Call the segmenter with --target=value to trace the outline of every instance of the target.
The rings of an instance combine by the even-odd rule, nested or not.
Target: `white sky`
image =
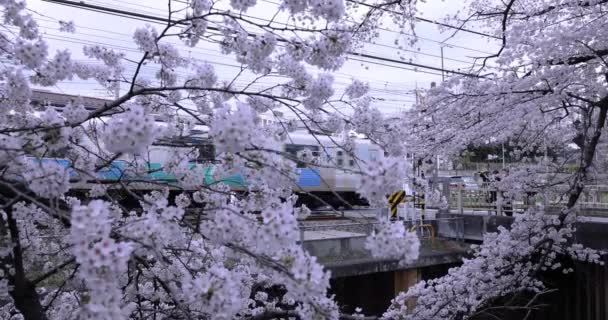
[[[99,44],[125,50],[128,56],[135,59],[140,56],[132,40],[132,34],[136,28],[142,26],[146,22],[61,5],[37,0],[28,0],[28,7],[45,16],[36,15],[53,52],[57,49],[69,48],[74,59],[85,59],[81,48],[83,44]],[[384,65],[356,61],[349,61],[338,71],[334,73],[336,86],[338,90],[348,84],[353,77],[370,83],[372,96],[382,100],[375,104],[384,112],[390,114],[411,106],[415,100],[413,91],[416,87],[427,88],[432,81],[441,82],[441,72],[419,68],[417,73],[413,67],[393,63],[370,60]],[[451,35],[453,30],[449,29],[444,33],[440,33],[436,25],[424,22],[418,22],[415,32],[420,38],[415,48],[406,48],[405,59],[412,62],[441,68],[441,46],[444,46],[444,65],[445,69],[466,71],[473,61],[472,57],[494,52],[498,46],[497,40],[465,32],[460,32],[444,44],[439,43]],[[231,56],[221,55],[217,45],[201,42],[196,48],[189,48],[183,45],[178,45],[183,54],[214,64],[220,79],[228,79],[238,71],[238,64]],[[82,2],[156,16],[166,17],[167,2],[163,0],[93,0]],[[362,51],[368,54],[396,60],[400,59],[394,44],[397,33],[382,30],[376,44],[366,44]],[[428,0],[426,4],[421,4],[419,16],[433,20],[442,18],[447,14],[454,14],[463,3],[459,1]],[[77,79],[61,83],[52,90],[64,93],[103,97],[109,95],[92,82]],[[257,0],[261,4],[245,13],[250,16],[268,19],[274,14],[272,0]],[[77,32],[73,34],[59,32],[57,20],[75,21]],[[152,75],[155,71],[151,68],[144,68],[144,74]]]

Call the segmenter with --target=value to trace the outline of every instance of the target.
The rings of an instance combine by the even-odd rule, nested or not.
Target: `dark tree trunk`
[[[5,221],[0,215],[0,237],[1,245],[13,245],[12,253],[0,260],[1,267],[11,289],[9,293],[14,301],[14,305],[26,320],[44,320],[48,319],[44,309],[40,301],[40,297],[36,291],[36,286],[26,277],[23,262],[23,252],[19,240],[19,229],[12,213],[12,206],[8,205],[4,210],[7,218]]]

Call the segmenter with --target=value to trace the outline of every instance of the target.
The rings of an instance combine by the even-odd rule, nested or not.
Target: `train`
[[[304,204],[313,209],[329,206],[336,209],[367,205],[367,201],[356,193],[360,175],[353,172],[359,171],[360,163],[378,159],[384,156],[383,150],[369,140],[355,137],[353,153],[348,153],[338,146],[336,137],[322,134],[313,135],[303,131],[291,132],[280,148],[287,156],[291,155],[295,160],[297,153],[307,148],[320,163],[329,164],[316,166],[309,163],[297,162],[296,167],[297,180],[293,187],[299,197],[297,205]],[[76,173],[68,170],[77,189],[86,189],[99,182],[111,185],[113,181],[127,181],[131,180],[157,182],[149,185],[150,188],[168,185],[176,181],[176,176],[163,170],[164,164],[168,161],[170,152],[180,144],[163,141],[151,145],[146,157],[148,173],[143,176],[139,175],[136,177],[131,174],[132,159],[124,156],[115,160],[96,172],[95,180],[83,181]],[[196,132],[187,139],[188,148],[198,148],[198,158],[190,160],[192,167],[196,164],[203,170],[203,184],[223,183],[238,195],[247,192],[247,182],[237,171],[233,174],[221,177],[214,175],[216,157],[215,147],[204,131]],[[71,160],[59,157],[53,158],[32,158],[33,161],[45,162],[53,161],[69,169]]]
[[[377,160],[384,156],[384,151],[369,140],[359,136],[353,137],[354,149],[351,155],[338,146],[335,137],[321,133],[313,135],[302,128],[290,133],[287,140],[280,147],[285,152],[295,156],[301,149],[309,149],[314,157],[324,158],[328,166],[311,166],[301,163],[297,163],[297,180],[294,186],[295,192],[299,194],[298,202],[313,208],[329,205],[335,208],[362,205],[367,205],[367,201],[358,195],[357,188],[360,176],[351,172],[358,170],[361,163],[371,160]],[[192,160],[192,164],[199,164],[203,171],[204,184],[222,183],[229,186],[236,194],[245,192],[247,183],[238,172],[227,176],[214,178],[215,160],[215,147],[207,136],[207,128],[201,125],[191,132],[187,144],[199,150],[199,157]],[[167,160],[171,148],[175,148],[170,141],[158,141],[150,147],[147,157],[148,175],[135,177],[138,180],[148,180],[162,183],[147,185],[151,188],[169,184],[177,180],[172,174],[163,170],[164,164]],[[58,112],[63,112],[64,107],[70,103],[82,103],[92,110],[102,107],[109,101],[102,99],[69,95],[34,89],[31,103],[36,106],[53,106]],[[123,156],[110,163],[102,169],[96,172],[97,181],[82,181],[74,171],[69,171],[76,188],[85,189],[100,181],[111,185],[113,181],[135,179],[130,175],[132,159]],[[51,158],[32,158],[33,161],[53,161],[69,169],[71,161],[59,154]],[[277,122],[276,111],[271,118],[260,115],[261,124],[267,126]],[[159,125],[163,125],[162,119],[156,119]],[[146,188],[145,184],[141,187]]]

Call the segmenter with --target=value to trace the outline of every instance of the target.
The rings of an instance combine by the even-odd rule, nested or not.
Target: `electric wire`
[[[79,2],[67,0],[42,0],[44,1],[88,10],[96,12],[129,18],[137,18],[137,20],[142,20],[155,23],[164,23],[171,22],[166,18],[121,10]],[[350,55],[388,62],[406,65],[419,68],[423,68],[436,71],[476,78],[480,78],[483,76],[454,70],[444,69],[439,67],[431,66],[419,63],[409,62],[377,56],[359,52],[347,52]],[[219,31],[219,29],[211,26],[207,28],[214,31]],[[174,22],[178,23],[180,22],[176,21]]]

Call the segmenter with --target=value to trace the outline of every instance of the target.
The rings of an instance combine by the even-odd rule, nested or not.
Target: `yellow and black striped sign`
[[[414,206],[415,208],[419,208],[424,209],[425,207],[425,199],[424,194],[420,194],[422,195],[416,195],[413,201],[414,202]]]
[[[405,202],[406,196],[404,189],[399,191],[394,192],[388,196],[389,209],[391,218],[396,218],[397,216],[397,212],[398,204],[404,202]]]

